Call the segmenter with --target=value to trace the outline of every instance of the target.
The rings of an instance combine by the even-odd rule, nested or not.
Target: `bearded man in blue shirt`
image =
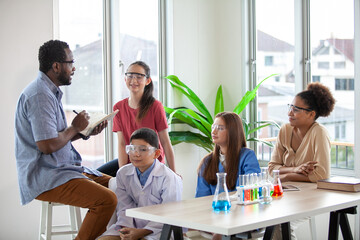
[[[24,89],[19,98],[15,116],[15,147],[21,204],[25,205],[35,199],[43,201],[56,202],[90,209],[84,219],[76,239],[94,239],[103,233],[116,207],[117,201],[116,195],[107,188],[108,182],[111,177],[94,170],[81,166],[82,158],[70,142],[81,138],[88,139],[79,133],[88,125],[89,116],[84,110],[76,115],[70,126],[67,126],[65,115],[61,101],[63,93],[59,87],[71,84],[72,77],[75,71],[73,55],[67,43],[57,40],[50,40],[42,45],[39,50],[39,72],[37,78]],[[97,135],[107,126],[107,122],[102,122],[90,135]]]

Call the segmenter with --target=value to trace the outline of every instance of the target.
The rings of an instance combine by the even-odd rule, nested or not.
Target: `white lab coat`
[[[116,211],[117,213],[117,222],[111,226],[103,235],[119,235],[118,229],[122,226],[126,227],[147,229],[153,231],[153,233],[147,236],[146,239],[159,239],[163,225],[163,224],[125,216],[126,209],[146,206],[181,200],[182,188],[182,179],[170,169],[157,160],[143,188],[141,185],[134,166],[132,164],[128,164],[119,169],[116,177],[117,187],[115,192],[118,199],[118,203]]]

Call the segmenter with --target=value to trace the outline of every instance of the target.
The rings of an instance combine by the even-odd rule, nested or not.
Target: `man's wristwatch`
[[[82,135],[84,134],[79,133],[79,136],[84,140],[88,140],[90,138],[90,134],[89,136]]]

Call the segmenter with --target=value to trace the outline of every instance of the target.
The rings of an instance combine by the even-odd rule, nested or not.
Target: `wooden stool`
[[[53,207],[58,206],[67,206],[63,204],[42,201],[40,221],[40,225],[39,238],[41,240],[50,240],[52,236],[57,235],[72,235],[73,238],[75,238],[77,234],[82,222],[81,215],[79,207],[69,206],[69,212],[70,224],[64,225],[58,225],[52,226],[52,219]]]

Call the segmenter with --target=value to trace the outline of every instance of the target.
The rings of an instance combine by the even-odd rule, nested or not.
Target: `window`
[[[343,61],[339,62],[334,62],[334,68],[337,69],[344,69],[345,67],[345,62]]]
[[[318,62],[318,68],[321,69],[329,69],[329,65],[330,66],[329,62]]]
[[[312,82],[320,82],[320,76],[312,76]]]
[[[273,56],[265,56],[265,66],[272,66],[273,64]]]
[[[146,62],[151,67],[151,75],[154,85],[154,96],[158,97],[159,62],[158,55],[158,29],[159,21],[157,0],[113,0],[109,1],[101,0],[54,0],[55,9],[58,23],[54,28],[59,30],[55,34],[56,38],[68,42],[74,55],[76,71],[71,86],[63,88],[64,94],[63,103],[67,116],[68,124],[70,124],[74,116],[72,110],[86,110],[90,112],[106,112],[111,110],[114,104],[129,95],[128,90],[124,83],[124,72],[130,63],[139,60]],[[86,141],[74,141],[74,146],[81,153],[83,160],[83,165],[95,168],[103,164],[106,159],[110,160],[117,156],[117,144],[113,142],[112,133],[108,136],[103,132],[100,136],[92,137]],[[114,149],[111,154],[107,154],[110,148]],[[105,142],[109,143],[104,149]],[[111,26],[106,25],[111,21]]]
[[[154,97],[159,99],[159,63],[160,61],[158,53],[159,45],[159,28],[158,30],[159,22],[158,18],[159,0],[118,0],[118,5],[114,6],[113,10],[115,13],[112,17],[112,27],[114,31],[112,34],[112,41],[111,45],[114,46],[117,51],[112,50],[112,54],[115,59],[112,63],[112,100],[113,104],[129,96],[129,91],[126,86],[124,79],[126,70],[131,63],[139,60],[143,61],[149,65],[151,72],[151,78],[154,84]],[[118,154],[118,146],[117,137],[114,137],[113,146],[115,158]],[[136,13],[136,20],[134,20],[134,13]]]
[[[158,82],[159,78],[158,65],[158,15],[158,0],[119,0],[119,4],[115,9],[119,16],[119,21],[113,21],[115,24],[114,28],[119,32],[119,37],[111,44],[118,45],[119,51],[119,58],[121,66],[120,72],[115,76],[113,76],[116,86],[113,92],[114,100],[113,98],[114,103],[129,96],[129,92],[125,84],[124,78],[124,74],[128,66],[132,63],[139,60],[143,61],[148,64],[151,70],[151,77],[154,84],[154,96],[158,99]],[[115,61],[113,67],[114,68],[118,68],[119,61]],[[136,21],[132,20],[136,11]]]
[[[286,123],[288,109],[287,104],[292,102],[295,92],[294,71],[295,49],[294,42],[295,44],[294,13],[294,0],[278,0],[274,1],[264,0],[256,0],[256,7],[257,17],[256,21],[257,25],[256,32],[257,36],[256,51],[256,59],[265,59],[265,62],[257,61],[256,69],[257,71],[257,82],[272,74],[280,74],[266,80],[260,87],[258,93],[258,111],[261,111],[262,120],[273,120],[280,124]],[[277,128],[266,128],[257,134],[261,138],[276,137]],[[273,59],[277,59],[275,65]],[[257,148],[261,148],[260,143]],[[271,56],[268,55],[271,51]]]
[[[68,43],[73,53],[75,61],[74,65],[76,69],[71,86],[61,88],[64,92],[63,103],[69,126],[74,116],[72,110],[94,112],[104,112],[104,94],[103,83],[104,79],[103,52],[102,44],[103,40],[103,19],[102,2],[97,0],[59,0],[59,39]],[[77,141],[73,142],[74,147],[81,153],[83,160],[83,165],[89,167],[96,168],[104,163],[104,132],[99,135],[101,136],[93,137],[86,141]]]
[[[354,69],[357,68],[354,61],[354,36],[355,28],[354,7],[354,0],[346,0],[342,2],[319,0],[290,1],[286,0],[255,0],[255,6],[249,4],[250,21],[257,24],[251,24],[255,29],[250,28],[249,35],[256,33],[258,37],[251,37],[258,41],[249,45],[257,47],[255,57],[257,82],[272,73],[279,73],[280,81],[274,85],[275,78],[267,80],[259,88],[257,107],[262,109],[264,119],[270,119],[282,124],[287,122],[287,110],[283,105],[292,101],[295,94],[303,90],[309,82],[320,82],[330,88],[336,100],[335,108],[329,117],[318,119],[328,130],[332,142],[337,138],[353,144],[355,138],[354,117],[354,98],[355,92]],[[276,60],[283,59],[281,62],[268,66],[265,56],[269,56],[270,51]],[[354,164],[339,164],[343,166],[349,166],[346,170],[354,170]],[[265,136],[264,131],[256,137],[262,138],[269,137],[276,137],[276,135]],[[343,158],[338,161],[349,161]],[[254,51],[251,47],[249,53]],[[329,10],[324,12],[324,7]],[[270,134],[276,133],[270,130]],[[251,14],[255,12],[255,17]],[[353,151],[351,146],[349,151]],[[265,59],[262,63],[261,59]]]
[[[354,143],[355,135],[354,118],[355,114],[354,109],[354,88],[353,81],[349,80],[354,78],[354,32],[355,28],[354,23],[354,0],[345,0],[340,3],[336,1],[332,3],[325,0],[310,0],[310,35],[312,48],[312,61],[311,74],[316,75],[321,77],[322,83],[329,87],[333,94],[336,100],[335,108],[328,118],[319,118],[318,122],[326,126],[330,136],[330,140],[335,142],[339,140],[350,143]],[[341,155],[341,151],[346,150],[339,147],[332,146],[332,156],[336,155],[341,156],[337,160],[339,166],[348,166],[348,169],[354,169],[354,164],[347,164],[354,159],[348,158],[346,154]],[[317,54],[317,50],[325,48],[329,50],[327,55],[323,55]],[[352,151],[352,147],[348,147],[347,151]],[[318,62],[319,69],[314,65]],[[328,11],[323,11],[325,6]],[[329,69],[329,71],[324,71],[324,69]],[[333,174],[337,170],[333,169]],[[334,162],[333,156],[331,161]],[[328,61],[331,63],[329,67]]]
[[[354,79],[342,79],[336,78],[335,81],[335,90],[342,90],[353,91],[354,89]]]
[[[336,123],[335,126],[335,139],[337,140],[341,140],[346,139],[346,122],[341,122],[343,123]]]
[[[354,79],[349,79],[348,84],[349,90],[354,91]]]

